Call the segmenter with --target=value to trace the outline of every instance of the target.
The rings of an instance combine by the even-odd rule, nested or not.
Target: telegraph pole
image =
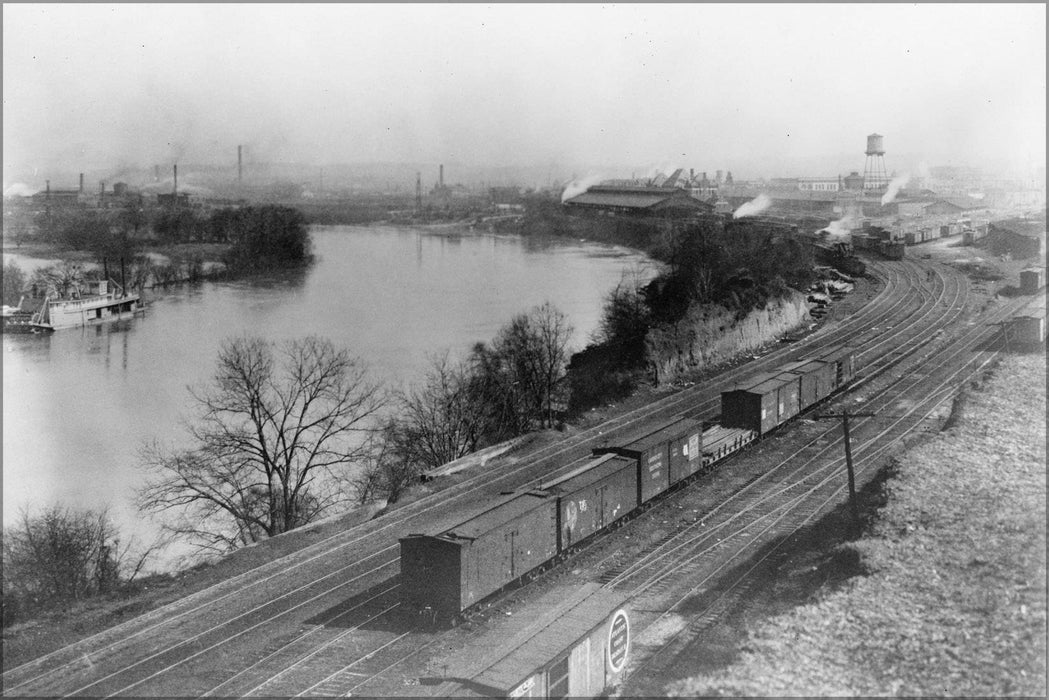
[[[860,520],[855,485],[855,480],[852,456],[849,423],[849,417],[874,417],[874,413],[850,413],[846,407],[841,414],[821,414],[816,416],[817,419],[832,418],[841,418],[843,423],[844,444],[848,481],[850,506],[855,524],[859,525]]]

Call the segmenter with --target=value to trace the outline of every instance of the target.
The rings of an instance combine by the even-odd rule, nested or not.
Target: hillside
[[[986,384],[970,389],[949,429],[903,456],[886,484],[887,498],[870,536],[841,547],[858,554],[864,574],[804,605],[759,623],[737,653],[726,652],[731,661],[720,669],[669,685],[669,695],[877,695],[1046,696],[1046,361],[1044,355],[1006,357]]]

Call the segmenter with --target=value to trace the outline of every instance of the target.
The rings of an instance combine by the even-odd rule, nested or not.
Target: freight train
[[[412,534],[400,539],[400,557],[402,606],[409,614],[424,616],[428,622],[455,623],[475,606],[515,582],[530,579],[586,545],[594,537],[646,509],[657,499],[713,468],[715,464],[830,396],[852,381],[856,372],[856,349],[844,344],[753,376],[721,394],[721,421],[705,428],[700,421],[679,415],[655,425],[627,432],[598,447],[582,465],[530,489],[504,494],[484,511],[452,527],[430,534]]]

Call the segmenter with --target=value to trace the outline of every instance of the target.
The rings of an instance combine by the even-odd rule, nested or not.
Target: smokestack
[[[79,193],[83,194],[84,186],[84,174],[80,172],[79,177]]]
[[[439,167],[439,185],[442,189],[444,185],[443,169],[443,165],[442,163]]]
[[[690,172],[690,176],[689,177],[690,181],[694,180],[694,171],[691,167],[689,171]]]
[[[173,194],[177,195],[177,164],[174,164],[173,169]]]
[[[46,179],[46,198],[49,199],[50,197],[50,181]]]
[[[159,165],[155,165],[154,182],[159,182]]]
[[[422,199],[421,172],[417,172],[416,193],[416,209],[421,211]]]
[[[242,146],[238,144],[237,148],[238,170],[238,184],[241,184],[242,180]]]

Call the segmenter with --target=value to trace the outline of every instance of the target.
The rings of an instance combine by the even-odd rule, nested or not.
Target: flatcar
[[[705,428],[699,421],[678,415],[653,426],[610,437],[578,466],[530,490],[504,496],[485,511],[437,534],[412,534],[400,540],[402,602],[406,611],[425,614],[435,621],[453,621],[470,608],[509,585],[542,570],[587,544],[590,539],[641,511],[658,498],[833,394],[855,378],[856,350],[846,345],[823,349],[804,358],[755,375],[722,393],[720,422]]]

